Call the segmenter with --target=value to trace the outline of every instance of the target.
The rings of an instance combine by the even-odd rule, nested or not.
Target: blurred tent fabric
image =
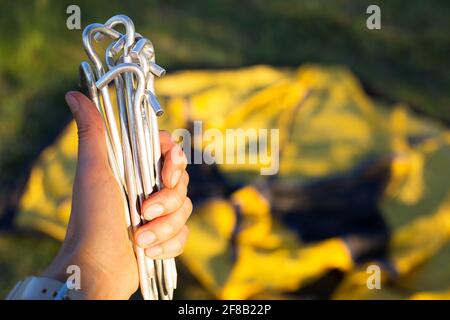
[[[274,176],[260,176],[259,171],[268,162],[242,165],[190,165],[191,184],[190,195],[194,202],[194,212],[189,222],[191,233],[184,253],[180,258],[200,283],[217,298],[228,299],[271,298],[402,299],[450,298],[450,132],[443,125],[410,113],[404,105],[385,106],[373,101],[366,95],[357,79],[344,67],[305,65],[296,70],[257,66],[233,70],[213,71],[182,71],[158,80],[156,91],[167,109],[161,127],[169,131],[179,128],[187,128],[193,132],[194,121],[203,121],[203,131],[213,127],[224,133],[227,128],[280,128],[280,172]],[[70,211],[71,190],[76,160],[77,142],[75,125],[71,123],[54,145],[45,150],[32,170],[26,190],[22,198],[17,224],[42,231],[58,239],[63,239]],[[368,277],[367,266],[377,264],[382,269],[382,290],[369,290],[366,284]]]

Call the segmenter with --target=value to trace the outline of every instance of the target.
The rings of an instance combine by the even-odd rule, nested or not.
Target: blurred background
[[[65,92],[77,88],[79,62],[86,59],[81,42],[81,30],[68,30],[66,8],[71,4],[80,5],[82,28],[93,22],[104,22],[114,14],[123,13],[132,18],[138,31],[151,39],[156,49],[158,63],[166,68],[168,76],[157,83],[157,92],[168,109],[162,128],[191,127],[193,120],[204,120],[208,128],[281,128],[281,167],[278,176],[261,178],[255,168],[191,166],[191,195],[195,204],[188,247],[179,262],[180,276],[176,298],[304,298],[309,299],[450,298],[450,134],[448,128],[450,121],[450,3],[446,1],[292,1],[114,1],[1,1],[0,28],[0,297],[4,297],[18,279],[40,272],[51,260],[59,248],[69,213],[71,184],[76,156],[76,135],[64,97]],[[367,266],[374,264],[382,269],[382,290],[371,290],[366,287]],[[368,30],[366,9],[371,3],[381,7],[381,30]]]

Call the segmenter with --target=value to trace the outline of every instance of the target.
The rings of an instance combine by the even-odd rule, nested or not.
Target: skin
[[[72,210],[65,239],[58,254],[43,276],[62,281],[67,279],[67,265],[79,265],[81,272],[81,291],[86,299],[127,299],[138,289],[139,283],[137,265],[131,241],[145,249],[146,256],[156,259],[175,257],[182,253],[188,234],[186,222],[192,211],[192,204],[187,195],[187,188],[189,177],[186,171],[187,160],[181,148],[173,142],[167,132],[160,132],[161,149],[163,157],[162,179],[165,187],[145,200],[141,210],[144,217],[151,221],[137,229],[131,240],[127,230],[120,190],[109,166],[108,161],[103,120],[91,100],[79,92],[68,92],[65,97],[75,119],[78,129],[78,158],[75,181],[73,188]]]

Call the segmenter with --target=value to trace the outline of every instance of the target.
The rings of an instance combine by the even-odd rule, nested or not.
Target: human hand
[[[160,132],[161,150],[163,157],[162,178],[165,188],[146,199],[142,206],[143,216],[150,221],[135,232],[134,238],[130,241],[127,229],[121,192],[109,166],[106,146],[103,120],[91,100],[78,92],[69,92],[66,96],[66,100],[75,118],[78,129],[78,158],[75,181],[73,188],[72,209],[65,240],[58,254],[43,276],[65,282],[66,270],[69,265],[79,265],[81,272],[81,291],[86,299],[127,299],[137,290],[139,283],[137,264],[132,245],[133,241],[145,250],[146,255],[155,259],[163,259],[178,256],[182,251],[189,231],[185,224],[192,211],[192,204],[187,195],[187,188],[189,177],[186,171],[187,160],[181,148],[170,140],[170,135],[166,132]]]

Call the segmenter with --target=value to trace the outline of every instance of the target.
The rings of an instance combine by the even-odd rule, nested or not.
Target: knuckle
[[[188,197],[186,197],[185,201],[187,209],[188,215],[190,215],[193,209],[193,204],[190,198]]]
[[[185,195],[183,195],[177,192],[173,196],[173,203],[175,208],[173,209],[177,209],[180,208],[183,204],[185,199]]]
[[[181,255],[184,251],[184,243],[179,242],[179,247],[173,249],[176,249],[172,252],[174,252],[173,256],[175,257]]]
[[[177,252],[176,256],[177,256],[181,255],[184,251],[184,247],[180,249],[181,250]]]
[[[105,134],[104,128],[101,123],[100,125],[96,123],[89,123],[84,125],[80,128],[78,130],[78,136],[80,141],[85,139],[102,138]]]
[[[164,222],[162,226],[161,226],[164,231],[163,232],[161,238],[161,240],[166,239],[168,239],[174,235],[176,230],[175,225],[175,221],[170,221],[172,222]]]
[[[179,163],[179,165],[180,163],[183,168],[186,168],[188,163],[187,157],[185,153],[181,147],[179,147],[179,154],[178,152]]]
[[[184,171],[183,178],[185,182],[186,185],[188,185],[190,180],[190,177],[187,171]]]
[[[175,241],[174,246],[175,252],[182,252],[184,247],[184,242],[182,238],[178,237]]]
[[[183,159],[183,163],[185,167],[187,166],[188,162],[187,156],[183,149],[181,151]]]

